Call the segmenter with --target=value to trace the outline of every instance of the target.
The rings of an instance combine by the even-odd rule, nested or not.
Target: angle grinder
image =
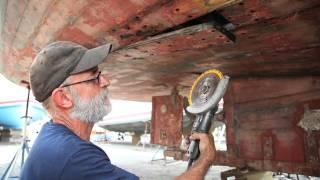
[[[230,79],[228,76],[224,76],[221,72],[215,69],[212,69],[205,72],[198,77],[193,84],[188,99],[190,105],[185,109],[190,113],[196,115],[196,117],[192,128],[192,132],[209,133],[214,116],[218,110],[218,104],[224,95],[226,91]],[[197,140],[195,141],[191,141],[188,151],[189,155],[188,170],[192,165],[193,161],[199,158],[200,153],[199,148],[199,141]]]

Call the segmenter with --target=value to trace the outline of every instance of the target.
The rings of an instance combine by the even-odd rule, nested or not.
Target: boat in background
[[[20,142],[22,136],[21,132],[24,126],[26,111],[28,95],[28,89],[21,85],[18,85],[13,83],[4,77],[0,73],[0,86],[1,90],[0,97],[0,141],[11,142]],[[36,101],[32,93],[30,93],[27,117],[27,125],[37,121],[48,119],[48,116],[46,111],[39,102]]]
[[[0,102],[0,125],[1,129],[22,129],[24,125],[24,118],[26,111],[26,103],[25,99],[20,101],[12,101]],[[28,114],[28,124],[33,122],[35,121],[47,119],[48,117],[46,110],[37,102],[30,101],[29,103]]]

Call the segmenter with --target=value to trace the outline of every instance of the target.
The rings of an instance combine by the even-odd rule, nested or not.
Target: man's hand
[[[200,156],[198,160],[196,161],[205,161],[211,165],[214,161],[216,151],[214,143],[213,137],[210,132],[210,134],[200,133],[195,132],[191,135],[190,139],[193,140],[200,140],[199,144]]]
[[[195,162],[191,168],[181,175],[175,178],[178,180],[179,179],[202,180],[206,174],[209,168],[214,161],[216,152],[213,138],[211,134],[199,133],[194,132],[191,136],[190,139],[195,140],[200,140],[199,144],[200,156]]]

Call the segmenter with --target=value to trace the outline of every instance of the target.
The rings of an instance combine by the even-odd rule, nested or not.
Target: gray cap
[[[111,50],[112,46],[111,44],[106,44],[92,49],[88,49],[78,44],[71,42],[63,41],[59,41],[50,44],[44,48],[38,53],[31,66],[30,73],[30,80],[31,88],[36,99],[41,102],[47,99],[51,94],[54,89],[58,87],[71,75],[83,72],[99,65],[107,56]]]

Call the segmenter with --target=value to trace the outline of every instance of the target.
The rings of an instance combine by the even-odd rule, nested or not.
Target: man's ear
[[[71,96],[65,89],[61,88],[58,88],[53,91],[51,96],[52,96],[53,101],[57,107],[64,108],[71,108],[73,105],[72,97]]]

